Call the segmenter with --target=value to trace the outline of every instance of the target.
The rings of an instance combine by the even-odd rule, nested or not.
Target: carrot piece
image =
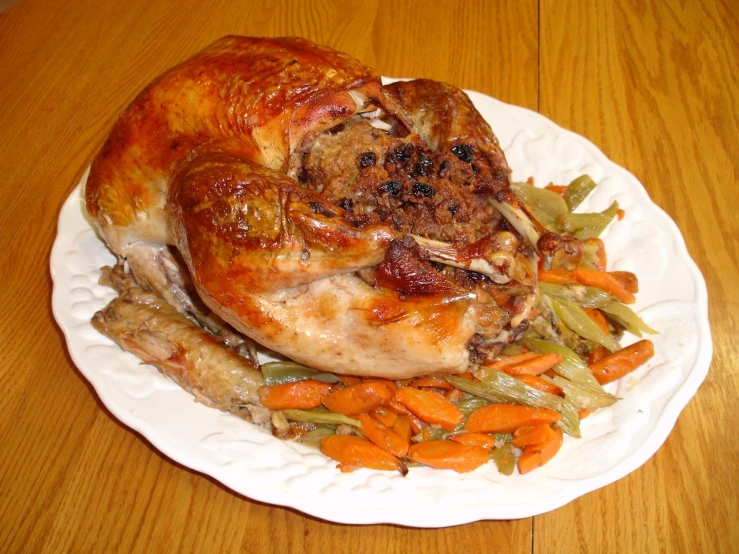
[[[488,368],[496,370],[502,370],[507,367],[512,366],[539,356],[539,354],[535,352],[526,352],[521,354],[510,356],[501,356],[491,363],[485,364],[482,369]],[[477,371],[475,374],[478,378],[483,369]]]
[[[578,412],[579,418],[580,420],[584,419],[590,415],[591,415],[593,411],[589,409],[583,409]]]
[[[358,384],[362,382],[361,378],[349,375],[339,375],[339,377],[343,383],[349,386],[352,385]]]
[[[387,408],[395,413],[399,415],[408,415],[411,413],[404,405],[399,402],[393,397],[388,403]]]
[[[554,457],[561,447],[563,440],[563,434],[561,428],[556,428],[552,430],[553,435],[549,441],[540,444],[525,446],[521,455],[518,460],[518,469],[520,474],[525,474],[545,464]]]
[[[510,433],[523,426],[557,422],[562,418],[561,414],[553,410],[542,408],[535,408],[521,405],[496,403],[487,405],[474,411],[470,416],[465,425],[465,429],[471,432],[496,433]]]
[[[321,405],[322,401],[330,392],[334,385],[315,380],[309,379],[307,380],[298,381],[271,386],[263,386],[259,388],[260,403],[265,407],[272,410],[293,409],[300,409],[305,410],[315,408]]]
[[[338,468],[343,472],[350,472],[363,467],[380,470],[398,470],[403,476],[408,473],[407,467],[396,457],[368,441],[357,436],[343,435],[332,435],[322,439],[320,449],[323,454],[339,462]]]
[[[605,246],[602,240],[598,238],[590,238],[584,240],[582,244],[590,244],[595,245],[596,249],[595,251],[597,259],[595,266],[597,270],[602,271],[606,270],[607,263],[607,259],[606,255]]]
[[[583,309],[588,316],[606,335],[610,335],[610,330],[607,321],[605,317],[599,310],[595,309]]]
[[[451,469],[460,473],[469,472],[483,465],[489,461],[489,453],[486,449],[476,446],[471,446],[452,441],[440,440],[436,440],[418,443],[411,446],[409,450],[409,460],[439,469]]]
[[[545,380],[538,376],[528,375],[516,375],[515,377],[518,380],[541,391],[556,395],[562,395],[562,390],[558,386]]]
[[[436,376],[430,376],[417,379],[410,383],[410,386],[416,388],[434,388],[446,390],[450,390],[454,387],[442,377]]]
[[[608,273],[605,272],[579,267],[572,273],[576,280],[581,283],[588,286],[593,286],[601,289],[625,303],[630,304],[635,302],[634,294],[629,292],[620,282]]]
[[[559,354],[545,354],[519,363],[515,365],[504,368],[504,371],[510,375],[520,375],[525,374],[537,376],[549,370],[562,361],[562,356]]]
[[[479,433],[461,433],[450,437],[451,440],[470,446],[476,446],[489,451],[495,446],[495,438],[487,434]]]
[[[649,340],[643,340],[626,347],[603,358],[590,366],[591,371],[600,384],[606,384],[621,378],[639,367],[654,356],[654,348],[653,343]]]
[[[546,190],[549,190],[558,194],[561,196],[565,196],[564,195],[568,189],[568,185],[558,185],[550,184],[545,187]]]
[[[379,422],[389,427],[392,427],[398,419],[398,414],[386,408],[382,407],[374,411],[370,415],[373,417]]]
[[[632,293],[638,293],[639,288],[638,281],[638,277],[634,273],[625,271],[613,271],[608,273],[613,277],[628,291]]]
[[[369,440],[381,448],[397,457],[402,458],[407,454],[409,446],[409,441],[401,436],[391,428],[377,421],[367,414],[361,414],[355,417],[360,422],[362,434]]]
[[[399,415],[396,421],[392,427],[395,432],[405,439],[409,441],[413,435],[413,431],[410,424],[410,420],[404,415]]]
[[[464,418],[464,414],[454,405],[441,395],[436,392],[416,389],[408,387],[401,387],[395,393],[395,399],[404,405],[415,415],[424,422],[431,424],[437,424],[447,431],[452,431]]]
[[[542,444],[548,442],[553,438],[554,432],[549,424],[542,424],[538,425],[521,427],[514,432],[514,436],[511,441],[512,445],[521,448],[531,445]]]
[[[621,221],[625,215],[625,210],[621,209],[618,209],[617,212],[617,217],[619,221]]]
[[[609,351],[605,347],[601,346],[598,346],[592,350],[588,354],[587,359],[589,366],[600,360],[606,356],[609,355]]]
[[[458,401],[464,396],[464,392],[456,388],[452,388],[452,389],[448,391],[443,395],[446,399],[453,403]]]
[[[390,387],[394,391],[398,388],[395,382],[390,380],[377,378],[363,378],[360,382],[367,383],[378,383],[387,387]]]
[[[385,404],[387,404],[392,397],[394,392],[391,386],[381,382],[374,381],[372,382],[362,383],[349,386],[343,389],[332,392],[323,399],[323,405],[333,412],[342,413],[346,415],[354,415],[372,411]]]
[[[549,270],[541,270],[538,274],[538,278],[540,282],[563,285],[576,283],[579,281],[574,277],[573,272],[560,269],[551,269]]]

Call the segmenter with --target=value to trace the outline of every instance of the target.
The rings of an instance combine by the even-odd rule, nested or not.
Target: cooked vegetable
[[[563,441],[563,437],[561,429],[555,429],[551,438],[546,442],[539,444],[526,446],[518,460],[518,465],[519,473],[525,474],[545,464],[554,457],[561,447]]]
[[[544,408],[536,408],[516,404],[494,403],[486,406],[472,413],[465,425],[465,429],[471,432],[490,433],[511,433],[523,426],[528,426],[546,423],[556,423],[562,419],[562,415],[556,411]]]
[[[445,438],[445,431],[438,427],[429,427],[424,428],[417,434],[412,437],[411,440],[414,443],[435,440],[441,440]]]
[[[445,377],[452,385],[464,391],[495,403],[510,402],[532,407],[547,408],[562,413],[562,419],[559,423],[568,434],[580,438],[579,421],[576,408],[564,399],[529,386],[508,375],[499,371],[494,371],[480,383],[454,377]]]
[[[302,443],[318,447],[323,439],[327,437],[335,434],[334,429],[326,426],[321,426],[307,432],[299,436],[298,440]]]
[[[381,407],[372,412],[370,415],[378,421],[386,426],[391,427],[395,424],[398,418],[398,414],[388,409]]]
[[[524,375],[539,375],[547,371],[563,360],[560,354],[547,354],[537,356],[510,366],[504,367],[503,371],[513,376]]]
[[[507,476],[512,475],[516,464],[516,457],[512,446],[510,442],[506,442],[501,446],[492,450],[490,456],[500,473]]]
[[[591,402],[604,406],[613,404],[617,399],[611,394],[606,392],[597,381],[588,367],[576,353],[567,347],[548,341],[534,337],[526,336],[523,340],[524,344],[530,349],[543,354],[548,353],[559,353],[562,357],[562,361],[552,368],[555,373],[565,378],[588,393]]]
[[[361,414],[356,418],[361,425],[360,431],[366,438],[384,450],[400,458],[404,457],[408,453],[409,441],[396,432],[391,428],[377,421],[366,414]]]
[[[548,270],[540,270],[538,274],[539,283],[546,283],[556,285],[564,285],[577,283],[577,280],[573,276],[571,271],[560,269],[552,269]]]
[[[312,379],[328,383],[336,383],[342,380],[336,375],[331,373],[321,372],[298,363],[290,361],[280,361],[276,362],[269,362],[261,365],[261,370],[264,377],[264,381],[265,385],[270,386],[307,379]]]
[[[370,412],[389,402],[394,393],[392,386],[379,381],[372,381],[349,386],[343,389],[332,392],[323,399],[323,404],[331,411],[351,416],[357,414]]]
[[[576,303],[560,298],[550,296],[551,306],[556,317],[562,321],[567,327],[582,337],[605,347],[612,351],[618,350],[620,346],[616,340],[599,328],[587,314]]]
[[[603,306],[601,310],[606,313],[622,326],[628,331],[638,337],[642,337],[642,333],[653,334],[657,334],[657,332],[645,323],[633,310],[621,303],[613,301]]]
[[[400,387],[395,394],[395,400],[401,403],[405,406],[415,415],[423,421],[430,424],[437,424],[447,431],[452,431],[464,418],[464,414],[453,404],[441,395],[435,392],[415,389],[408,387]]]
[[[494,448],[496,440],[493,436],[482,433],[467,432],[465,433],[456,434],[450,437],[451,440],[470,446],[475,446],[486,449],[488,451]]]
[[[515,378],[520,381],[539,390],[555,395],[561,395],[563,390],[539,376],[527,375],[519,375]]]
[[[607,260],[604,243],[600,238],[591,238],[583,241],[583,257],[581,264],[584,266],[601,271],[606,271]]]
[[[446,390],[450,390],[453,388],[443,377],[435,376],[431,376],[427,377],[423,377],[415,380],[410,383],[410,386],[416,388],[436,388]]]
[[[545,443],[551,441],[554,435],[554,431],[550,424],[543,423],[543,424],[521,427],[515,431],[511,444],[518,448],[523,448],[527,446]]]
[[[584,213],[567,213],[558,218],[557,223],[564,231],[569,233],[581,240],[598,237],[613,219],[617,215],[618,206],[617,202],[613,202],[610,207],[602,212]]]
[[[621,378],[639,367],[654,356],[654,347],[652,342],[648,340],[642,340],[610,355],[590,366],[591,371],[600,384],[606,384]]]
[[[634,293],[638,293],[639,288],[638,279],[634,273],[626,271],[612,271],[608,273],[613,277],[629,292]]]
[[[592,191],[596,186],[596,184],[589,175],[581,175],[575,179],[568,185],[567,190],[564,195],[564,199],[568,207],[568,211],[572,211],[579,206],[582,202]]]
[[[439,469],[450,469],[462,473],[469,472],[487,463],[490,458],[487,450],[480,447],[467,445],[452,441],[442,440],[433,440],[412,445],[409,450],[409,460]]]
[[[295,409],[307,410],[320,406],[323,400],[330,392],[333,386],[330,384],[310,379],[299,381],[291,382],[273,386],[263,386],[259,388],[259,395],[261,404],[267,408],[274,410]]]
[[[488,404],[489,402],[483,398],[476,396],[471,396],[455,403],[455,406],[466,415],[470,414],[476,410]],[[455,390],[461,390],[460,388]]]
[[[621,301],[630,304],[635,302],[634,294],[627,291],[621,283],[608,273],[600,271],[582,268],[578,268],[573,272],[573,276],[582,284],[599,288],[615,297]]]
[[[566,201],[557,193],[531,185],[523,183],[515,183],[512,185],[520,200],[526,205],[533,216],[545,227],[551,231],[557,232],[561,231],[558,220],[568,214],[568,209]]]
[[[540,282],[539,286],[542,293],[548,296],[554,296],[572,301],[585,308],[599,308],[613,301],[613,297],[605,291],[596,287],[584,286],[582,284],[570,285],[565,286],[554,284]],[[576,282],[573,275],[572,279]],[[573,272],[565,272],[572,274]]]
[[[289,420],[319,424],[337,425],[344,424],[359,427],[360,423],[357,419],[353,419],[345,415],[328,411],[314,411],[295,409],[286,409],[281,411],[285,417]]]
[[[343,472],[350,472],[360,468],[368,468],[380,470],[398,470],[403,476],[408,473],[407,467],[396,457],[368,441],[357,436],[337,435],[325,437],[321,442],[321,452],[327,456],[339,462],[338,468]]]

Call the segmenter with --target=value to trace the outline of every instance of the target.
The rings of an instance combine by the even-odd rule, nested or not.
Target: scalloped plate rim
[[[558,125],[539,113],[519,106],[511,105],[476,91],[468,91],[473,99],[477,97],[507,111],[523,115],[556,134],[566,135],[585,147],[600,164],[618,172],[640,192],[639,205],[645,205],[653,213],[658,213],[662,224],[666,224],[683,262],[687,262],[695,288],[696,298],[692,304],[696,309],[699,333],[695,362],[684,380],[667,401],[654,421],[649,434],[638,448],[616,465],[603,473],[575,481],[569,481],[564,487],[548,498],[508,505],[475,506],[428,521],[419,521],[416,514],[402,510],[402,506],[394,505],[391,513],[382,508],[357,510],[343,505],[340,510],[309,498],[274,490],[241,491],[228,481],[228,475],[220,474],[220,466],[189,455],[170,443],[160,430],[106,397],[107,384],[95,375],[96,370],[88,368],[88,361],[75,348],[76,338],[68,327],[62,312],[62,290],[56,269],[64,242],[62,215],[68,203],[79,201],[79,186],[75,188],[65,202],[59,214],[58,233],[51,252],[51,274],[53,283],[52,310],[57,321],[64,334],[72,360],[93,387],[101,401],[117,419],[140,434],[158,450],[175,461],[193,470],[209,475],[231,490],[254,500],[295,509],[315,517],[339,523],[352,524],[373,524],[388,523],[414,527],[443,527],[490,519],[516,519],[534,516],[556,509],[587,493],[617,481],[643,465],[663,444],[676,422],[682,410],[694,395],[707,374],[712,356],[712,345],[708,323],[707,290],[702,274],[690,256],[683,237],[674,221],[658,206],[653,202],[641,183],[629,171],[608,159],[600,149],[587,139]],[[359,470],[368,474],[375,473],[368,470]]]

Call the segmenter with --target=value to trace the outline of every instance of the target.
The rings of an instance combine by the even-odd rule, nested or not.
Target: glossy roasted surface
[[[488,2],[402,2],[255,2],[124,2],[22,0],[0,15],[0,184],[3,196],[0,306],[5,317],[0,324],[2,402],[0,410],[0,551],[88,551],[407,552],[411,550],[431,552],[738,552],[739,528],[736,524],[739,446],[733,424],[737,403],[739,272],[736,177],[739,172],[739,104],[737,22],[732,3],[716,1],[657,2],[513,1],[496,3],[493,18]],[[118,114],[152,78],[225,34],[282,36],[299,35],[349,53],[385,75],[438,79],[538,111],[587,138],[640,179],[652,197],[676,221],[707,281],[715,354],[709,375],[661,449],[643,467],[616,483],[547,514],[514,522],[482,522],[442,530],[415,530],[386,525],[358,527],[331,524],[239,497],[208,478],[172,463],[107,413],[69,359],[62,337],[51,316],[48,260],[59,208],[106,137]]]

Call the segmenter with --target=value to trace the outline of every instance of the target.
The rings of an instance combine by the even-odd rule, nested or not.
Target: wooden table
[[[251,2],[178,0],[76,1],[22,0],[0,14],[0,184],[2,188],[0,322],[0,386],[0,551],[88,551],[407,552],[739,552],[738,441],[734,433],[739,379],[739,227],[737,223],[739,159],[739,21],[730,2],[717,0],[592,2],[588,0],[437,1]],[[384,525],[362,527],[332,524],[240,497],[204,476],[171,462],[135,433],[118,423],[103,407],[71,361],[51,313],[48,261],[59,209],[124,106],[156,75],[224,34],[302,36],[350,53],[386,75],[439,79],[541,112],[561,125],[589,138],[616,162],[630,169],[644,184],[653,199],[675,219],[707,281],[715,352],[709,376],[658,453],[630,476],[545,515],[516,521],[482,522],[440,530],[420,530]]]

